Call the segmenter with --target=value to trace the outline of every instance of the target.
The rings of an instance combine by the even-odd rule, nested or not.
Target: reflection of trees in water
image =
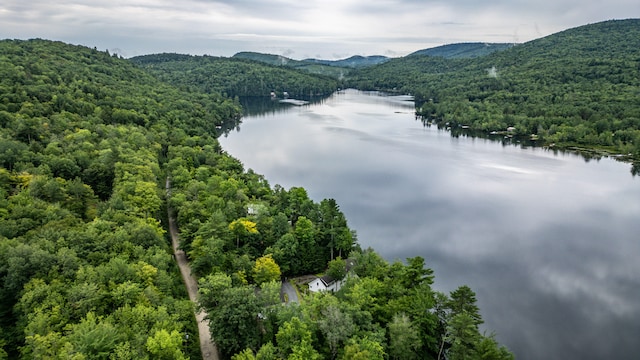
[[[239,97],[239,102],[242,107],[243,116],[266,116],[290,110],[292,106],[297,106],[289,103],[282,103],[279,98],[265,97]],[[241,117],[226,120],[217,130],[217,136],[228,136],[229,133],[233,131],[240,131],[240,124],[243,122]],[[324,102],[330,95],[325,96],[309,97],[299,98],[309,103],[301,106],[315,105]]]
[[[512,145],[524,147],[541,147],[535,140],[531,140],[531,138],[526,136],[520,136],[504,133],[491,134],[484,131],[471,129],[463,126],[457,125],[449,126],[449,123],[437,122],[418,116],[415,118],[420,120],[425,127],[437,126],[439,130],[449,131],[452,137],[457,138],[461,137],[466,138],[480,138],[500,142],[504,145]]]
[[[555,155],[562,154],[573,154],[581,156],[586,163],[594,160],[598,161],[611,155],[605,152],[594,149],[574,147],[562,148],[555,148],[551,146],[543,146],[540,142],[533,140],[528,136],[520,136],[506,132],[501,132],[494,134],[479,130],[473,130],[466,127],[455,124],[440,122],[421,116],[416,116],[417,120],[421,121],[424,127],[437,126],[438,130],[448,131],[453,138],[476,138],[487,139],[492,141],[501,142],[503,146],[514,145],[522,148],[533,147],[540,148],[551,152]],[[631,162],[631,172],[633,176],[640,175],[640,162]],[[612,155],[612,157],[619,161],[628,162],[632,161],[629,157]]]
[[[265,116],[289,110],[294,105],[280,102],[281,98],[263,97],[240,97],[239,100],[243,110],[243,114],[249,116]],[[308,97],[298,97],[297,100],[301,100],[308,101],[308,104],[302,106],[312,105],[321,103],[331,95],[326,96]]]
[[[217,128],[216,135],[218,137],[222,135],[227,136],[232,130],[240,131],[240,125],[242,122],[242,117],[238,117],[238,118],[229,119],[224,121],[221,126]]]

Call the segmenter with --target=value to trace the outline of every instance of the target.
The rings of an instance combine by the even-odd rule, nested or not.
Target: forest
[[[345,85],[364,90],[378,90],[414,94],[416,99],[416,112],[427,125],[433,124],[455,130],[461,128],[477,133],[506,135],[534,141],[539,146],[588,152],[594,155],[613,155],[640,163],[640,107],[638,101],[640,82],[640,19],[631,19],[602,22],[578,27],[476,58],[449,59],[441,56],[428,56],[417,54],[391,60],[383,64],[359,70],[350,74]]]
[[[223,359],[513,359],[513,355],[481,327],[483,322],[474,291],[463,284],[448,295],[433,289],[434,273],[421,257],[388,262],[372,249],[363,249],[335,199],[312,200],[303,187],[281,188],[245,166],[220,146],[216,138],[238,124],[243,116],[238,96],[268,96],[272,92],[300,97],[328,94],[341,87],[409,93],[417,97],[416,113],[424,123],[459,130],[518,137],[552,148],[586,151],[638,161],[640,157],[640,20],[623,20],[588,25],[470,59],[416,54],[349,71],[345,79],[247,60],[173,54],[150,55],[127,60],[105,51],[39,39],[0,41],[0,359],[201,359],[194,310],[207,309],[212,335]],[[198,304],[190,302],[174,260],[167,230],[169,209],[176,215],[182,245],[200,285]],[[299,283],[300,303],[282,303],[280,280],[325,274],[345,282],[338,292],[311,293]]]
[[[202,92],[223,94],[230,97],[243,96],[269,96],[273,92],[282,97],[285,92],[294,97],[303,98],[330,94],[338,88],[338,81],[334,78],[327,76],[315,75],[302,71],[287,67],[269,65],[248,59],[238,57],[226,58],[207,56],[195,56],[175,54],[156,54],[135,57],[129,60],[139,65],[162,80],[184,89],[191,89]]]
[[[0,359],[201,359],[194,313],[200,308],[208,310],[211,334],[223,359],[512,359],[513,355],[480,327],[483,322],[473,290],[463,285],[446,295],[432,288],[434,273],[420,256],[390,263],[371,249],[363,249],[335,200],[312,201],[303,187],[284,189],[252,171],[221,148],[216,137],[240,121],[242,109],[229,95],[237,94],[207,81],[169,85],[162,75],[104,51],[45,40],[0,40],[0,334]],[[301,303],[282,305],[279,280],[304,275],[325,273],[346,283],[337,293],[310,293],[300,286]],[[167,229],[169,208],[176,214],[181,239],[200,288],[198,304],[190,303],[172,255]],[[304,74],[311,77],[287,77],[306,92],[331,91],[337,82]],[[239,89],[249,88],[253,80],[247,77]],[[266,78],[280,74],[277,70],[265,70]],[[346,258],[356,265],[347,273]]]

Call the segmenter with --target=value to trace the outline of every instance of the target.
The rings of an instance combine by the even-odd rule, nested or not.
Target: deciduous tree
[[[254,268],[253,269],[253,276],[254,282],[258,285],[268,282],[272,281],[279,280],[281,273],[280,268],[273,258],[271,254],[269,254],[256,259]]]
[[[405,360],[418,359],[420,358],[418,350],[420,349],[421,345],[419,334],[409,317],[404,314],[396,314],[393,318],[392,322],[388,324],[389,334],[389,355],[391,359]]]

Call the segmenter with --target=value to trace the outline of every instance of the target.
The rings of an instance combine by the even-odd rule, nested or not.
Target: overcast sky
[[[42,38],[106,49],[126,57],[159,52],[173,52],[200,55],[230,56],[240,51],[253,51],[283,55],[296,59],[311,57],[330,59],[346,58],[352,55],[371,55],[402,56],[418,50],[456,42],[524,42],[577,26],[611,19],[640,18],[640,1],[636,0],[340,0],[132,0],[95,1],[91,0],[3,0],[0,4],[0,38]]]

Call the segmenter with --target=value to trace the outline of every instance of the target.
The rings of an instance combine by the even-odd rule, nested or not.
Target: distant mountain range
[[[362,56],[357,55],[341,60],[333,60],[307,59],[302,61],[307,62],[332,66],[352,68],[358,68],[376,65],[383,63],[389,60],[389,58],[385,56],[378,55],[370,56]]]
[[[279,55],[266,54],[253,52],[239,52],[232,57],[235,58],[247,59],[261,62],[272,65],[295,67],[304,67],[314,65],[321,65],[348,68],[358,68],[375,65],[386,62],[390,58],[383,56],[361,56],[357,55],[346,59],[338,60],[329,60],[315,59],[311,58],[302,60],[295,60]]]
[[[247,59],[264,63],[271,65],[304,68],[314,65],[322,65],[335,67],[357,69],[382,64],[392,59],[381,55],[365,56],[355,55],[348,58],[337,60],[327,60],[311,58],[300,60],[296,60],[280,55],[269,54],[254,52],[240,52],[233,55],[233,58]],[[460,58],[475,58],[491,54],[491,53],[508,49],[516,45],[511,43],[492,43],[471,42],[465,43],[448,44],[436,47],[419,50],[408,55],[409,56],[414,56],[418,55],[440,57],[449,59]]]

